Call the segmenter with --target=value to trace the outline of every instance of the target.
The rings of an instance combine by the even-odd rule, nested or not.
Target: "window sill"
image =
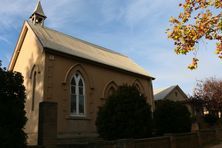
[[[65,118],[68,120],[91,120],[91,119],[84,116],[70,116],[72,115],[68,116]]]

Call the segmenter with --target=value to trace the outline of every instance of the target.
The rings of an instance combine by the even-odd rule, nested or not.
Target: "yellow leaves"
[[[220,59],[222,59],[222,39],[220,43],[216,43],[216,49],[215,53],[217,54]]]
[[[174,23],[179,24],[180,22],[176,19],[174,17],[170,17],[170,20],[168,20],[172,23]]]
[[[218,28],[221,30],[222,30],[222,18],[218,24]]]
[[[176,54],[186,54],[192,51],[194,51],[196,45],[199,41],[201,39],[211,40],[215,40],[219,41],[215,52],[219,55],[217,56],[222,59],[222,13],[220,10],[218,15],[217,12],[219,11],[213,11],[212,13],[212,7],[216,9],[218,8],[222,8],[222,0],[185,0],[184,4],[179,4],[179,6],[183,8],[183,12],[181,12],[177,18],[171,17],[169,21],[171,22],[172,27],[166,31],[168,35],[168,38],[174,40]],[[198,59],[194,58],[192,63],[187,67],[190,69],[196,69],[197,67],[197,63]],[[193,12],[196,11],[197,13]]]
[[[193,58],[192,61],[192,63],[187,67],[191,70],[193,70],[197,68],[198,67],[198,63],[196,62],[200,61],[196,58]]]
[[[214,6],[217,8],[222,8],[222,1],[220,0],[215,0]]]
[[[196,40],[197,39],[197,35],[194,35],[192,38],[192,40]]]

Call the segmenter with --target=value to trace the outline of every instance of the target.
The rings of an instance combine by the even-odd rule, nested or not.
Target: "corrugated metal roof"
[[[175,86],[171,86],[166,88],[156,89],[154,89],[154,100],[161,100],[165,98],[171,91],[177,87],[177,85],[173,85]]]
[[[56,31],[40,25],[34,25],[30,22],[28,22],[29,25],[32,29],[44,47],[49,48],[53,50],[71,55],[86,59],[114,67],[145,76],[153,78],[152,76],[141,67],[134,62],[129,58],[121,54],[105,48],[95,45],[90,43],[70,36]]]

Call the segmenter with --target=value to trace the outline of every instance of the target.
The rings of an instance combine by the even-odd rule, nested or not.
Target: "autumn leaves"
[[[181,12],[177,18],[172,17],[170,18],[171,28],[167,29],[168,38],[172,39],[174,41],[175,47],[175,52],[178,54],[186,54],[190,52],[196,52],[197,48],[196,44],[197,45],[201,39],[212,40],[217,40],[215,53],[217,54],[220,59],[222,59],[222,14],[221,10],[222,6],[222,0],[184,0],[186,1],[182,4],[178,5],[183,8],[183,12]],[[192,61],[192,63],[187,67],[190,69],[196,69],[198,65],[198,59],[195,55]]]

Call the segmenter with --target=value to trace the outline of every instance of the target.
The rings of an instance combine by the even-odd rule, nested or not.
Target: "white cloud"
[[[102,3],[101,6],[101,13],[103,17],[102,24],[107,23],[114,21],[118,21],[123,17],[124,13],[124,7],[123,5],[119,5],[118,1],[112,0],[113,1],[108,0],[104,0],[100,3]]]
[[[169,1],[157,0],[154,1],[150,0],[137,0],[135,1],[131,1],[126,11],[125,18],[126,22],[131,26],[133,26],[137,24],[146,22],[151,23],[152,23],[153,19],[159,17],[162,13],[163,15],[167,14],[166,11],[168,11],[168,13],[173,10],[169,8],[175,7],[174,6],[178,3],[174,1],[176,0],[167,0]],[[157,18],[160,19],[162,18]]]
[[[87,8],[84,8],[88,5],[84,5],[85,1],[81,0],[48,0],[42,2],[43,8],[45,10],[45,14],[46,14],[48,18],[46,22],[48,25],[49,26],[55,28],[63,28],[70,24],[70,26],[73,22],[77,22],[82,19],[82,15],[86,12],[83,11]]]
[[[19,20],[23,20],[29,10],[30,10],[31,6],[26,4],[30,1],[26,0],[20,0],[16,1],[12,0],[4,0],[0,2],[3,4],[1,5],[0,6],[0,16],[1,14],[0,25],[1,26],[0,30],[6,30],[12,28],[17,28],[19,26],[18,21]]]
[[[132,25],[136,24],[134,23],[138,23],[140,22],[145,18],[148,16],[153,14],[153,12],[152,11],[155,6],[155,3],[154,3],[150,1],[144,0],[138,0],[133,2],[129,5],[129,6],[127,10],[125,18],[128,23]]]
[[[154,65],[158,66],[156,67],[146,67],[150,69],[150,70],[154,72],[157,79],[154,81],[154,85],[156,88],[160,87],[164,87],[172,85],[179,84],[183,90],[187,93],[192,94],[193,87],[195,87],[196,80],[199,80],[214,76],[222,78],[220,75],[222,67],[221,63],[213,54],[211,49],[207,50],[203,50],[199,51],[198,56],[200,60],[198,69],[192,71],[188,69],[187,70],[187,65],[191,62],[192,54],[190,55],[176,55],[169,47],[167,52],[165,49],[163,53],[161,50],[157,50],[160,52],[154,52],[153,56],[152,54],[153,59],[152,61]]]
[[[79,20],[77,19],[81,18],[79,12],[83,13],[84,11],[83,7],[83,3],[87,1],[77,0],[46,0],[42,1],[41,1],[43,8],[43,9],[45,13],[50,19],[46,20],[49,25],[50,26],[59,28],[60,27],[64,27],[65,23],[69,21],[70,23],[74,20]],[[28,0],[15,0],[17,1],[11,0],[4,0],[0,2],[5,5],[0,5],[0,13],[1,17],[0,22],[1,30],[5,30],[7,29],[14,28],[18,29],[21,25],[23,21],[29,19],[29,17],[32,13],[37,3],[37,0],[36,2]]]
[[[12,44],[11,43],[6,37],[0,36],[0,41],[2,41],[8,44]]]

